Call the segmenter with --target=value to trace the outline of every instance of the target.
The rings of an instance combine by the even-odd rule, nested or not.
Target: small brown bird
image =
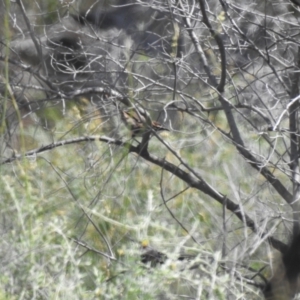
[[[121,113],[121,117],[126,126],[130,129],[132,133],[132,137],[139,136],[141,136],[148,131],[152,131],[151,130],[147,125],[147,121],[145,116],[143,116],[141,112],[138,112],[132,109],[130,110],[122,110]],[[156,131],[161,131],[166,130],[164,131],[169,131],[169,129],[165,127],[162,126],[159,122],[153,121],[152,120],[151,127],[152,129]]]

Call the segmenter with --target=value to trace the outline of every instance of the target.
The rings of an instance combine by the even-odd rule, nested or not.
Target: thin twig
[[[172,217],[180,226],[191,238],[196,244],[200,244],[199,243],[193,236],[189,231],[177,218],[173,213],[171,209],[168,206],[164,196],[163,189],[163,184],[162,182],[163,178],[163,174],[164,168],[162,168],[161,171],[160,188],[160,193],[164,204],[169,213]]]

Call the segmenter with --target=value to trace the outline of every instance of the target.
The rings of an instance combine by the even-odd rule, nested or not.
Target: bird
[[[161,125],[159,122],[155,121],[151,121],[151,126],[147,124],[147,117],[144,116],[141,111],[137,111],[132,109],[128,110],[122,110],[121,113],[121,118],[127,127],[131,130],[132,136],[133,137],[137,136],[141,136],[147,132],[151,131],[151,129],[155,131],[170,131],[169,129]]]

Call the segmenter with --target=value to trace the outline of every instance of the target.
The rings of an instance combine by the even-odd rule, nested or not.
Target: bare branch
[[[252,219],[244,213],[244,212],[240,207],[227,197],[217,191],[202,179],[200,180],[191,174],[186,172],[179,167],[165,160],[152,155],[147,151],[141,151],[140,146],[134,146],[130,143],[106,137],[94,136],[89,136],[62,141],[41,147],[37,149],[27,152],[23,155],[15,155],[12,157],[1,162],[2,165],[13,162],[14,160],[26,157],[35,156],[40,153],[62,146],[82,142],[96,141],[98,140],[112,145],[122,146],[130,152],[136,153],[146,160],[165,169],[188,184],[189,186],[199,190],[214,199],[222,205],[223,205],[234,214],[248,227],[255,233],[259,235],[263,238],[267,238],[274,248],[280,251],[284,251],[286,247],[283,243],[271,236],[266,232],[262,232]]]

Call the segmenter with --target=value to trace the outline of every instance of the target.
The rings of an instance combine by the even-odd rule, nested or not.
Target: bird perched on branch
[[[142,112],[138,110],[131,109],[129,110],[122,110],[121,112],[121,116],[122,120],[125,124],[131,131],[132,133],[132,137],[138,136],[142,136],[145,133],[151,131],[151,129],[157,131],[170,131],[169,129],[163,126],[158,122],[154,121],[151,121],[150,117],[146,117]],[[148,125],[149,122],[151,122],[151,126],[150,124]]]

